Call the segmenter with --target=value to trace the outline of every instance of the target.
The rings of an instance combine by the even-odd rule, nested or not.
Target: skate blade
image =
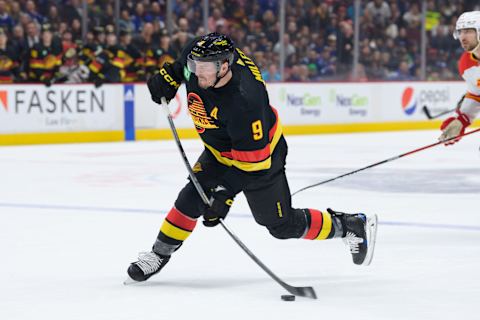
[[[130,277],[126,277],[128,278],[124,280],[123,284],[126,286],[131,285],[139,282],[132,279]]]
[[[368,217],[367,218],[366,231],[368,247],[367,252],[367,254],[364,261],[361,265],[369,266],[373,258],[374,251],[376,242],[376,236],[377,232],[378,218],[376,214],[373,215]]]

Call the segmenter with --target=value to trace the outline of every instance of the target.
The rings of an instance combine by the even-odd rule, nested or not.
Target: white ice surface
[[[332,208],[349,212],[377,213],[380,221],[375,255],[371,267],[355,267],[341,241],[276,240],[253,221],[243,195],[238,197],[226,222],[253,252],[283,280],[294,286],[314,286],[319,300],[299,298],[294,302],[282,302],[280,295],[287,293],[256,265],[229,237],[221,227],[206,229],[200,222],[194,232],[161,273],[141,285],[122,286],[128,264],[136,259],[138,251],[149,251],[163,219],[186,180],[186,171],[173,141],[8,147],[0,147],[0,319],[96,320],[101,319],[283,319],[479,319],[480,285],[480,141],[478,135],[471,135],[452,147],[440,146],[417,153],[300,193],[293,198],[294,207]],[[292,191],[435,142],[438,131],[406,132],[288,137],[289,149],[287,173]],[[183,145],[192,163],[203,148],[198,140],[185,140]]]

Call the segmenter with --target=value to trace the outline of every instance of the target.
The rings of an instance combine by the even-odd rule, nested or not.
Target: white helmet
[[[469,12],[465,12],[461,14],[456,23],[456,27],[453,35],[455,39],[459,39],[459,31],[463,29],[475,29],[477,33],[477,38],[480,42],[480,11],[471,11]]]

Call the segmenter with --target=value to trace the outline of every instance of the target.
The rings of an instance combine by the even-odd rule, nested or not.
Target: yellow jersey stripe
[[[176,240],[183,241],[188,238],[188,236],[192,233],[179,228],[173,225],[166,220],[165,219],[160,230],[162,233],[171,238]]]
[[[328,213],[326,213],[322,212],[323,218],[323,223],[322,228],[320,233],[317,237],[316,240],[322,240],[327,238],[331,231],[332,227],[332,222],[331,215]]]
[[[204,142],[204,144],[209,151],[213,154],[217,161],[225,165],[230,166],[234,166],[243,171],[251,172],[269,169],[271,166],[271,156],[264,160],[260,162],[254,163],[244,162],[237,160],[230,159],[226,157],[223,157],[219,151]],[[280,122],[278,122],[276,131],[270,144],[270,155],[272,154],[282,135],[282,127]]]

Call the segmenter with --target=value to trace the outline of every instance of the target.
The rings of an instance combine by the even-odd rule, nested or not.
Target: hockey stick
[[[346,176],[351,175],[364,170],[375,167],[382,164],[393,161],[406,156],[434,147],[449,141],[475,133],[480,131],[480,127],[476,129],[468,132],[458,136],[454,137],[432,144],[410,151],[390,158],[370,165],[350,172],[341,175],[327,180],[322,181],[300,189],[293,193],[292,196],[293,196],[305,190],[318,186],[328,183]]]
[[[456,108],[444,111],[444,112],[439,113],[435,115],[432,115],[430,111],[426,105],[424,105],[422,109],[422,110],[425,114],[429,120],[435,119],[440,117],[446,114],[448,114],[455,111],[456,109]]]
[[[424,105],[422,109],[425,114],[429,120],[435,119],[440,117],[446,114],[453,112],[459,108],[465,97],[465,95],[463,95],[457,103],[456,108],[451,109],[432,116],[431,112],[430,111],[427,106],[428,105]]]
[[[312,287],[298,287],[292,286],[284,282],[269,269],[261,260],[257,258],[239,238],[230,230],[222,219],[220,219],[220,223],[225,230],[253,261],[257,263],[269,276],[290,293],[294,295],[316,299],[316,293]],[[211,206],[211,203],[195,175],[191,167],[180,140],[172,118],[165,98],[162,98],[162,107],[168,120],[170,128],[177,146],[181,154],[184,163],[188,171],[192,182],[205,205]]]

